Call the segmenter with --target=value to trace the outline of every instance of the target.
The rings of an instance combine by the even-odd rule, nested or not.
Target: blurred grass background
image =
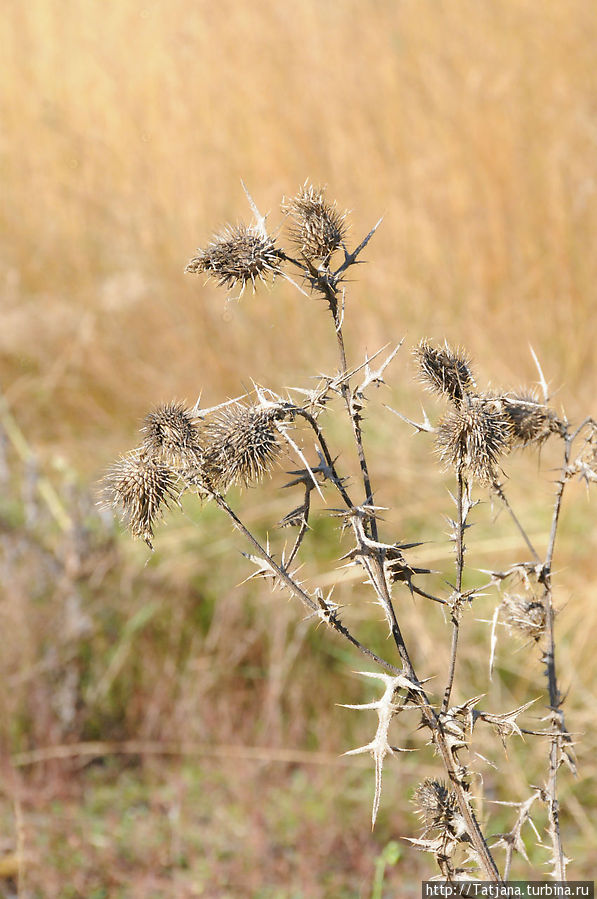
[[[151,404],[176,397],[211,405],[242,391],[251,378],[279,390],[337,366],[325,310],[281,283],[229,307],[212,285],[182,274],[187,258],[223,223],[248,217],[241,178],[275,226],[280,198],[310,178],[350,211],[354,243],[383,215],[347,304],[346,331],[352,360],[390,340],[449,339],[472,353],[481,383],[517,386],[537,378],[527,346],[532,343],[570,420],[595,411],[597,232],[597,7],[589,0],[490,3],[467,0],[240,2],[44,0],[5,0],[0,21],[3,202],[0,206],[0,381],[4,402],[1,525],[3,575],[2,730],[4,799],[0,839],[8,869],[21,854],[21,882],[32,896],[369,896],[385,844],[417,828],[406,801],[418,777],[435,769],[432,759],[405,755],[388,770],[377,832],[367,833],[373,774],[359,761],[337,770],[339,753],[371,737],[371,723],[334,705],[371,697],[350,672],[361,663],[332,640],[302,624],[299,609],[253,584],[235,587],[248,572],[228,523],[190,503],[161,530],[154,557],[115,534],[93,508],[92,484],[115,455],[133,444],[140,421]],[[571,729],[581,733],[579,778],[562,777],[565,842],[575,876],[590,876],[595,823],[595,507],[574,487],[565,510],[556,564],[561,573],[560,658]],[[435,540],[422,557],[448,577],[451,563],[442,514],[450,514],[446,485],[426,446],[381,407],[382,400],[416,416],[422,399],[405,346],[390,371],[392,390],[375,399],[369,418],[369,445],[381,503],[388,506],[388,537]],[[515,458],[508,466],[517,507],[542,548],[546,543],[555,451],[547,447],[540,460]],[[504,651],[489,701],[502,711],[543,693],[543,680],[534,651]],[[508,761],[488,745],[499,766],[483,784],[489,798],[521,797],[542,775],[544,746],[510,747]],[[24,753],[90,740],[190,744],[184,763],[148,752],[31,762]],[[442,614],[404,598],[405,623],[420,667],[441,677],[446,667]],[[507,521],[484,505],[468,544],[480,568],[512,561],[523,552]],[[459,699],[486,690],[487,625],[495,600],[489,598],[471,626]],[[386,895],[417,895],[418,879],[434,871],[405,847],[397,864],[385,872]],[[246,517],[260,530],[285,515],[292,501],[270,488],[241,498]],[[308,551],[317,570],[330,572],[335,529],[323,520]],[[337,591],[367,635],[359,582],[348,582]],[[263,756],[238,756],[238,747],[263,747]],[[369,637],[388,653],[382,626]],[[528,841],[536,866],[545,859]],[[291,762],[274,751],[296,751]]]

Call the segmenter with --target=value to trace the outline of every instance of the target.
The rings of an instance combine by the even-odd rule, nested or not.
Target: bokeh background
[[[154,403],[175,398],[211,405],[242,392],[252,379],[280,391],[338,365],[326,311],[282,282],[230,305],[212,284],[182,273],[188,258],[223,224],[249,218],[241,177],[274,229],[282,224],[279,203],[309,178],[348,210],[355,244],[382,214],[385,218],[349,288],[345,332],[352,361],[404,336],[405,342],[368,414],[368,445],[380,503],[388,506],[387,537],[431,542],[419,555],[448,579],[453,562],[446,534],[450,481],[437,470],[427,437],[414,437],[382,404],[437,416],[441,408],[416,385],[409,348],[425,336],[467,347],[481,383],[514,387],[537,380],[529,343],[540,357],[557,405],[574,421],[595,411],[597,249],[597,8],[591,0],[480,0],[312,0],[100,2],[93,0],[4,0],[0,21],[2,202],[0,206],[1,561],[2,776],[0,874],[7,895],[51,897],[337,897],[418,895],[418,880],[435,872],[431,862],[399,839],[418,830],[409,798],[418,780],[438,769],[431,755],[412,753],[388,765],[378,827],[370,834],[371,765],[340,754],[372,737],[373,722],[335,704],[372,699],[370,687],[351,673],[363,664],[334,640],[311,627],[289,600],[254,582],[237,586],[248,573],[240,537],[213,511],[189,502],[160,529],[154,555],[124,537],[95,507],[94,485],[116,454],[135,444],[143,415]],[[591,850],[597,844],[595,768],[595,503],[576,485],[567,497],[557,555],[560,661],[571,729],[578,735],[579,777],[562,774],[563,828],[573,876],[592,877]],[[538,697],[535,724],[542,715],[545,685],[535,649],[505,647],[491,688],[487,686],[488,626],[496,597],[489,597],[471,616],[456,698],[488,691],[495,711]],[[546,548],[558,447],[508,461],[511,495],[539,547]],[[484,769],[483,788],[490,799],[522,799],[543,776],[546,746],[487,747],[498,769]],[[403,595],[403,623],[420,669],[445,677],[447,630],[442,615]],[[525,557],[519,539],[504,516],[484,501],[469,539],[472,566],[489,568]],[[233,498],[262,535],[291,508],[281,472],[264,489]],[[336,587],[362,634],[386,654],[392,651],[357,579]],[[335,525],[323,516],[306,551],[309,568],[334,583]],[[352,464],[345,429],[333,420],[328,425],[348,469]],[[485,805],[493,833],[512,825],[506,809]],[[545,853],[529,830],[526,843],[536,871],[544,872]]]

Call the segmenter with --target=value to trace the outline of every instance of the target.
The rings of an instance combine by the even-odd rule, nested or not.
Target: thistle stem
[[[252,545],[289,590],[295,596],[302,602],[312,614],[322,610],[316,601],[297,584],[295,580],[276,562],[236,514],[221,495],[213,493],[213,498],[232,520],[237,528]],[[402,673],[397,668],[360,643],[341,622],[333,611],[330,611],[322,617],[325,622],[344,637],[363,654],[392,674]]]
[[[373,504],[373,494],[369,472],[363,445],[362,432],[358,415],[352,408],[349,384],[344,380],[341,387],[342,393],[352,425],[363,482],[367,504]],[[334,316],[338,346],[343,374],[348,371],[346,353],[341,324],[338,317],[336,303],[336,311]],[[372,515],[370,520],[371,528],[371,534],[374,540],[378,540],[378,533],[376,517]]]
[[[501,882],[500,874],[473,811],[451,754],[441,720],[430,705],[427,695],[423,690],[419,697],[423,716],[435,737],[449,778],[454,786],[460,811],[466,822],[469,835],[487,875],[491,881]],[[410,657],[396,617],[383,564],[382,550],[365,559],[365,564],[375,590],[390,619],[392,635],[408,677],[416,683],[420,684]],[[363,444],[358,414],[352,408],[350,388],[348,382],[343,382],[341,390],[352,426],[368,503],[372,503],[372,489]],[[342,369],[342,373],[346,373],[348,369],[336,292],[329,282],[324,281],[325,294],[333,314]],[[459,572],[458,593],[461,589],[464,548],[463,542],[464,524],[462,517],[462,494],[461,490],[459,525],[460,562],[456,564]],[[378,540],[377,522],[374,513],[370,519],[372,540]],[[456,625],[456,636],[453,642],[451,676],[453,681],[458,634]],[[449,700],[449,691],[443,699]]]
[[[418,699],[425,722],[435,737],[448,776],[454,787],[460,811],[464,818],[471,841],[478,854],[485,872],[491,881],[501,882],[498,870],[470,804],[461,779],[456,768],[441,721],[433,709],[425,692],[421,689],[412,695]],[[236,526],[292,593],[304,604],[311,613],[320,611],[320,607],[269,554],[243,523],[221,495],[214,494],[215,501],[231,519]],[[404,673],[359,642],[342,623],[333,611],[321,617],[327,624],[339,633],[361,653],[392,674]],[[399,628],[396,621],[396,630],[393,634],[395,641],[403,650],[400,654],[408,677],[416,684],[420,683],[409,657]],[[381,584],[376,580],[373,568],[371,572],[375,589],[382,591],[385,575]]]
[[[540,558],[531,541],[526,531],[519,520],[509,502],[502,486],[496,481],[492,485],[496,494],[502,502],[509,514],[527,546],[533,557],[535,562],[540,563]]]
[[[549,542],[544,564],[541,571],[540,580],[544,587],[543,603],[546,610],[547,644],[544,657],[548,682],[549,704],[553,716],[552,725],[554,732],[550,739],[549,770],[546,790],[547,794],[550,826],[549,830],[553,849],[554,874],[558,880],[566,881],[566,864],[561,835],[559,817],[559,804],[557,792],[557,773],[561,760],[563,744],[568,736],[562,709],[562,699],[558,685],[555,648],[555,611],[553,605],[552,578],[552,565],[564,491],[567,482],[572,442],[581,429],[577,430],[572,436],[566,435],[564,447],[564,457],[556,489]]]
[[[453,627],[452,632],[451,649],[448,680],[443,699],[442,712],[446,713],[448,709],[454,680],[458,647],[463,575],[465,550],[464,535],[468,513],[470,505],[468,501],[469,484],[465,482],[461,467],[459,467],[457,475],[457,500],[458,518],[456,534],[456,592],[451,617]],[[466,512],[464,506],[465,491],[467,496]]]

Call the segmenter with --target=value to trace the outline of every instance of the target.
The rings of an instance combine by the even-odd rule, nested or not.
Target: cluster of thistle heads
[[[302,407],[258,387],[254,400],[232,400],[206,411],[176,401],[153,408],[143,421],[141,443],[117,461],[103,480],[103,498],[119,515],[132,533],[152,547],[155,526],[161,515],[187,491],[219,501],[233,485],[252,487],[277,463],[285,441],[307,465],[306,470],[317,487],[314,472],[324,472],[319,467],[312,470],[287,432],[299,415],[313,424],[334,394],[342,394],[357,425],[362,393],[368,383],[383,383],[383,369],[394,356],[395,350],[375,376],[367,365],[326,379],[322,390],[300,391],[307,399]],[[478,390],[469,358],[461,351],[423,341],[415,350],[420,379],[426,388],[447,400],[449,407],[436,428],[411,422],[418,430],[435,431],[436,450],[444,466],[457,470],[460,496],[469,495],[472,481],[487,486],[505,500],[500,481],[503,457],[516,447],[539,446],[553,434],[570,441],[567,422],[548,406],[547,388],[541,375],[543,399],[533,390],[505,391]],[[341,326],[336,297],[344,273],[366,245],[375,228],[351,255],[346,248],[347,215],[326,199],[324,189],[305,183],[294,197],[280,204],[287,223],[288,248],[284,250],[266,228],[266,222],[247,193],[254,219],[251,224],[228,225],[191,259],[184,271],[206,275],[228,291],[271,283],[278,275],[290,280],[285,269],[293,265],[314,294],[327,298],[339,334]],[[515,719],[529,704],[504,715],[492,715],[473,710],[480,696],[444,713],[443,734],[457,769],[451,785],[429,778],[418,787],[414,798],[425,829],[420,839],[410,841],[419,848],[434,853],[444,874],[449,881],[468,871],[454,866],[457,851],[466,855],[465,862],[476,859],[463,809],[454,785],[468,792],[467,768],[459,763],[457,752],[467,745],[466,727],[472,728],[477,716],[494,726],[501,737],[520,732]],[[539,580],[535,563],[521,563],[506,574],[518,574],[522,589],[505,594],[497,611],[509,629],[536,643],[546,634],[547,607],[532,585]],[[378,702],[347,707],[377,710],[379,725],[374,740],[348,754],[368,752],[375,758],[376,776],[373,822],[379,806],[383,758],[395,750],[388,743],[388,727],[397,710],[395,699],[398,688],[404,686],[405,677],[363,671],[363,675],[385,681],[384,695]],[[597,480],[597,424],[592,424],[581,455],[566,471],[590,482]],[[392,582],[403,578],[403,555],[394,547],[376,543],[363,531],[362,547],[379,547]],[[280,524],[307,526],[305,506],[293,511]],[[351,387],[350,378],[363,367],[367,372],[360,388]],[[344,260],[334,271],[331,259],[337,251],[344,250]],[[422,689],[406,677],[407,693]],[[329,617],[330,609],[320,597],[320,603]]]
[[[143,438],[141,444],[118,460],[107,473],[103,480],[102,501],[116,511],[133,536],[141,538],[152,548],[155,525],[170,506],[178,503],[183,493],[191,490],[203,498],[226,493],[232,485],[250,486],[258,482],[274,465],[282,448],[280,438],[284,431],[283,424],[292,414],[288,403],[269,400],[260,392],[255,403],[246,403],[235,401],[204,412],[196,407],[189,409],[180,401],[159,405],[146,416],[141,431]]]
[[[255,288],[258,282],[267,283],[284,274],[283,267],[290,259],[286,252],[276,244],[276,237],[268,234],[264,217],[259,214],[251,198],[247,195],[255,213],[255,222],[248,224],[229,225],[211,239],[207,246],[197,251],[185,268],[186,273],[203,273],[215,280],[218,285],[233,291],[239,284],[241,295],[248,284]],[[288,237],[294,252],[308,264],[327,264],[335,251],[343,247],[347,231],[346,213],[340,213],[335,203],[326,200],[324,188],[305,183],[294,197],[282,200],[281,209],[289,223]]]
[[[147,415],[142,428],[142,443],[117,461],[104,479],[103,500],[115,509],[135,537],[143,538],[151,548],[155,525],[165,510],[190,488],[203,497],[226,493],[232,485],[253,486],[273,465],[280,453],[284,421],[292,420],[296,406],[259,390],[256,403],[228,402],[207,412],[175,402],[158,406]],[[437,428],[436,445],[442,462],[481,483],[496,486],[502,457],[514,447],[541,443],[551,434],[566,434],[566,423],[532,392],[484,393],[477,391],[469,360],[462,352],[424,342],[416,349],[421,378],[427,387],[448,399],[451,407]],[[285,264],[297,265],[313,289],[318,290],[314,273],[328,272],[333,253],[344,248],[347,229],[346,215],[326,198],[324,189],[305,182],[294,197],[282,201],[281,207],[288,223],[289,253],[267,232],[265,220],[247,193],[254,216],[253,223],[226,227],[192,258],[184,271],[205,274],[227,290],[266,283],[283,274]]]
[[[291,404],[258,391],[257,402],[250,404],[239,402],[225,403],[207,413],[178,402],[160,405],[148,414],[141,429],[143,439],[140,445],[119,459],[103,479],[102,502],[115,510],[134,537],[140,537],[152,548],[155,525],[165,510],[178,501],[184,491],[193,490],[203,498],[224,493],[233,485],[252,486],[270,469],[281,451],[280,435],[284,433],[283,423],[293,416]],[[283,264],[297,261],[277,245],[275,237],[267,233],[265,219],[246,193],[255,218],[251,224],[228,225],[189,261],[184,272],[205,274],[230,292],[240,286],[240,295],[246,287],[273,281],[277,275],[284,275]],[[327,266],[333,254],[343,246],[347,231],[346,214],[339,211],[335,203],[327,201],[324,189],[305,182],[294,198],[282,200],[282,210],[289,223],[288,238],[307,274],[311,265]]]
[[[478,392],[470,362],[464,353],[450,349],[447,345],[438,349],[424,340],[415,351],[419,365],[420,378],[428,389],[446,398],[450,403],[450,408],[441,421],[436,431],[436,449],[445,466],[455,468],[461,475],[493,487],[499,482],[501,459],[514,448],[542,444],[551,434],[566,435],[568,424],[532,391],[510,392]]]

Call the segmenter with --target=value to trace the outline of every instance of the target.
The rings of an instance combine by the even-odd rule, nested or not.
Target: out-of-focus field
[[[3,594],[0,601],[2,782],[0,873],[8,895],[43,897],[379,897],[385,845],[419,829],[407,800],[418,780],[436,770],[432,757],[410,754],[388,763],[378,826],[369,833],[372,766],[339,754],[372,738],[372,721],[335,705],[372,698],[351,672],[363,664],[332,639],[302,622],[300,609],[254,582],[235,588],[248,573],[240,537],[209,508],[202,512],[190,502],[159,533],[155,555],[117,535],[93,509],[92,484],[116,454],[134,444],[141,419],[151,404],[176,397],[211,405],[241,392],[251,379],[281,391],[337,366],[326,310],[282,282],[229,306],[213,285],[182,273],[188,258],[224,223],[248,217],[241,177],[274,228],[280,223],[279,200],[310,178],[349,210],[355,244],[381,215],[385,217],[348,292],[345,331],[352,360],[407,335],[381,399],[418,416],[421,399],[407,348],[424,336],[467,346],[482,382],[516,387],[537,378],[528,346],[531,342],[570,420],[595,412],[597,317],[597,7],[591,0],[487,2],[452,0],[258,2],[38,0],[4,0],[1,19],[0,384],[3,396],[0,521]],[[558,555],[559,655],[570,726],[578,736],[579,776],[562,773],[563,829],[573,875],[591,877],[596,813],[595,503],[573,486],[564,511]],[[451,555],[445,535],[449,498],[426,437],[415,439],[376,399],[368,420],[372,464],[392,539],[435,541],[420,556],[450,578]],[[557,447],[508,464],[516,506],[542,550],[546,547]],[[503,711],[538,696],[536,719],[544,712],[544,680],[535,650],[503,651],[488,702]],[[509,746],[509,756],[480,743],[499,767],[485,774],[486,796],[523,799],[544,774],[545,745]],[[445,678],[448,636],[441,614],[404,594],[402,616],[419,668]],[[483,504],[467,543],[478,568],[494,567],[525,555],[508,521]],[[494,597],[470,617],[457,698],[487,690],[488,628]],[[385,896],[414,896],[433,866],[402,842],[397,863],[384,871]],[[293,501],[270,487],[235,499],[260,531],[290,510]],[[381,624],[374,634],[356,580],[337,591],[380,652],[391,652]],[[308,546],[310,564],[331,572],[335,527],[326,518]],[[502,807],[487,805],[495,831],[512,825]],[[527,847],[537,871],[546,857],[530,837]]]

